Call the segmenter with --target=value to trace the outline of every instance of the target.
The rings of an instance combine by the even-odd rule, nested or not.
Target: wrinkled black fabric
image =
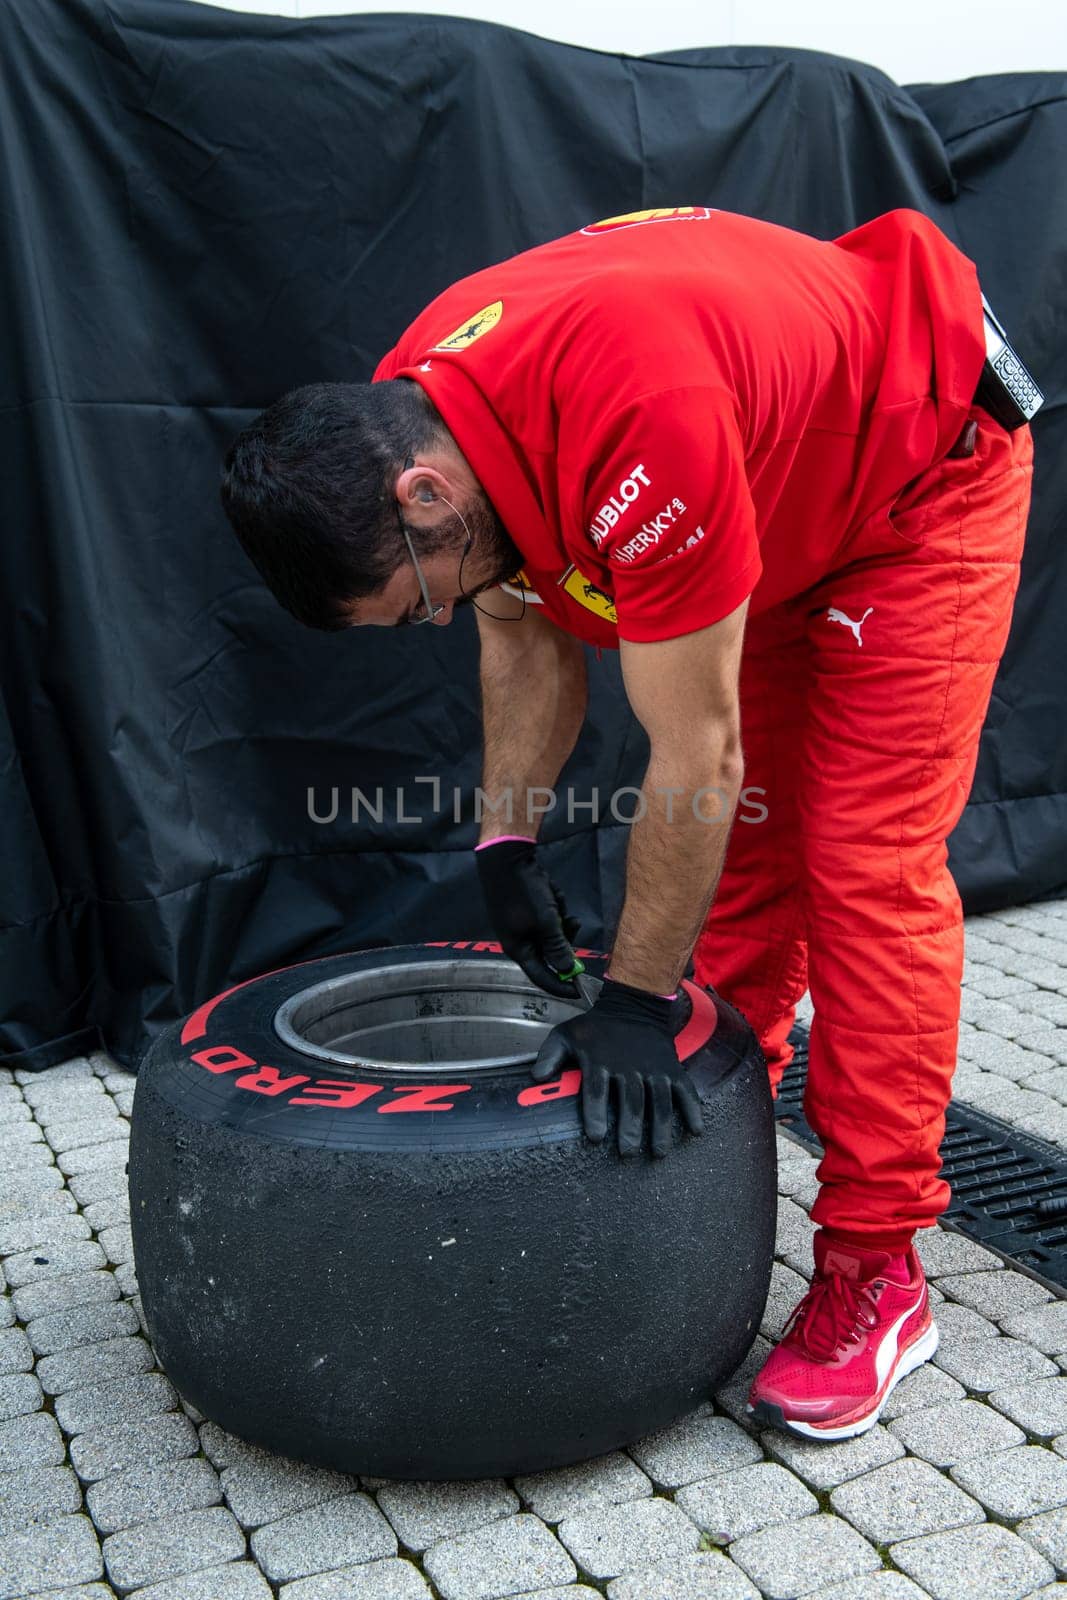
[[[991,298],[1050,396],[1037,425],[1036,501],[1015,629],[992,705],[971,804],[952,842],[952,863],[969,908],[1020,901],[1067,886],[1067,743],[1059,737],[1065,702],[1066,526],[1065,76],[1023,75],[905,91],[869,67],[812,53],[762,48],[692,51],[638,60],[561,46],[492,24],[405,15],[287,21],[163,0],[0,0],[0,451],[3,491],[0,591],[0,795],[5,827],[0,892],[0,1054],[32,1066],[100,1039],[129,1064],[165,1023],[227,985],[302,957],[398,941],[486,937],[487,920],[471,855],[479,750],[475,624],[469,613],[446,630],[315,635],[283,614],[240,553],[217,502],[218,463],[235,431],[283,391],[312,380],[361,380],[424,302],[459,275],[596,218],[648,205],[710,202],[831,236],[901,203],[924,209],[978,261]],[[645,752],[622,695],[616,658],[590,659],[593,715],[563,779],[580,804],[600,785],[602,817],[561,805],[543,827],[545,861],[593,946],[604,943],[620,906],[627,827],[606,810],[612,789],[639,781]],[[379,803],[352,816],[353,788]]]

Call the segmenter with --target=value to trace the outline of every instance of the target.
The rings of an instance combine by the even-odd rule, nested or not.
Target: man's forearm
[[[482,787],[487,798],[479,835],[483,841],[503,832],[536,836],[545,802],[537,799],[536,790],[552,790],[581,730],[587,707],[587,684],[584,653],[580,642],[545,621],[526,631],[526,623],[516,626],[516,636],[497,637],[496,629],[482,636],[481,682],[484,747]]]
[[[627,857],[626,894],[609,968],[611,978],[658,993],[672,993],[684,971],[717,889],[742,781],[741,751],[734,745],[703,752],[700,765],[652,753],[642,789],[646,809],[632,828]]]

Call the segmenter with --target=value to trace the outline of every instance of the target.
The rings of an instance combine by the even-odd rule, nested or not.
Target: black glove
[[[475,859],[492,926],[505,954],[515,961],[532,981],[548,993],[568,999],[581,999],[574,982],[561,980],[556,974],[573,969],[575,957],[572,945],[579,933],[580,923],[567,913],[564,899],[538,861],[534,841],[504,839],[477,849]]]
[[[620,1155],[634,1154],[640,1149],[647,1102],[652,1154],[665,1157],[672,1143],[672,1108],[676,1104],[690,1133],[703,1134],[703,1110],[695,1086],[677,1056],[671,1026],[672,1002],[658,995],[606,978],[598,998],[588,1011],[557,1025],[546,1037],[531,1071],[535,1081],[544,1082],[571,1066],[582,1071],[582,1109],[585,1132],[596,1143],[605,1138],[610,1084],[616,1082],[618,1147]]]

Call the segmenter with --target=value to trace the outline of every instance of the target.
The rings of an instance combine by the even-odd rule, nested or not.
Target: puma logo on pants
[[[827,613],[827,620],[840,623],[846,626],[854,633],[858,646],[862,647],[862,640],[860,630],[868,615],[874,610],[869,606],[858,621],[854,621],[838,608],[831,607]]]

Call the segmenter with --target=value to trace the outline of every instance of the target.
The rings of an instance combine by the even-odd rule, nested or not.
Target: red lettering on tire
[[[521,1106],[529,1106],[577,1095],[581,1085],[582,1075],[580,1069],[566,1069],[557,1080],[525,1088],[517,1094],[517,1103]]]
[[[403,1097],[377,1107],[378,1114],[418,1111],[440,1111],[453,1109],[454,1101],[441,1102],[440,1097],[468,1092],[472,1086],[468,1084],[458,1085],[447,1085],[407,1086],[396,1089],[394,1094]]]
[[[291,1105],[323,1106],[346,1109],[358,1106],[375,1095],[382,1092],[383,1086],[379,1084],[355,1083],[348,1081],[315,1079],[308,1090],[289,1101]]]
[[[235,1048],[227,1045],[220,1045],[193,1052],[191,1059],[214,1075],[256,1066],[255,1059]]]
[[[306,1075],[283,1076],[277,1068],[267,1065],[260,1065],[257,1070],[234,1080],[235,1086],[275,1098],[292,1088],[310,1081]]]

